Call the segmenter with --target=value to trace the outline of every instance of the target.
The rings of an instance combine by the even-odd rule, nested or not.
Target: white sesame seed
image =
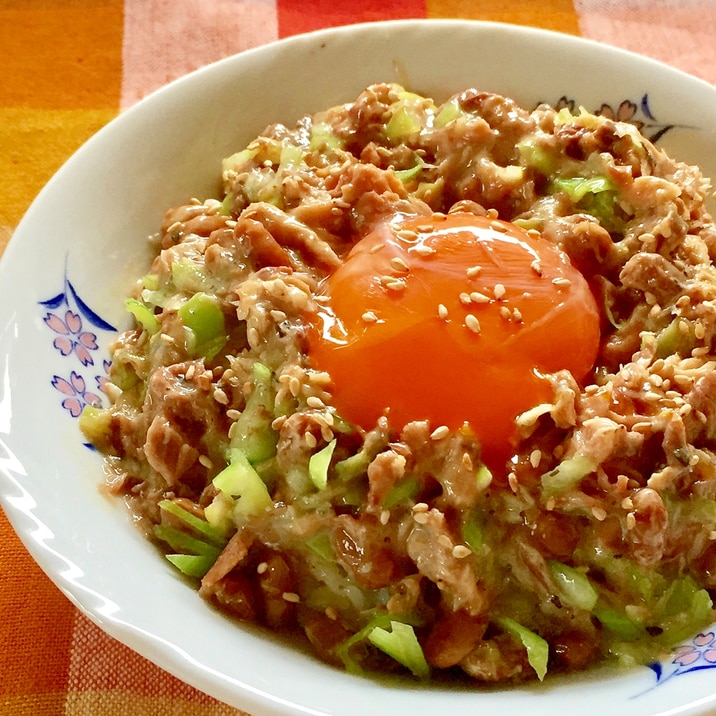
[[[423,257],[428,257],[433,255],[437,252],[435,248],[426,245],[421,243],[416,245],[414,251]]]
[[[552,284],[558,287],[562,287],[566,288],[571,285],[571,281],[564,277],[557,277],[552,280]]]
[[[535,260],[531,262],[530,267],[538,276],[542,276],[543,273],[541,263],[536,258]]]
[[[326,443],[330,443],[334,438],[334,434],[330,427],[326,426],[321,426],[321,435],[323,439]]]
[[[399,256],[391,257],[390,263],[392,268],[397,271],[402,272],[408,272],[409,268],[406,262]]]
[[[534,449],[530,454],[529,461],[531,465],[534,469],[537,469],[542,459],[542,453],[540,449]]]
[[[362,320],[367,323],[376,323],[378,320],[377,315],[372,311],[366,311],[361,316]]]
[[[379,252],[379,251],[383,250],[384,246],[384,244],[374,244],[371,248],[369,252],[370,254],[374,254]]]
[[[418,235],[416,232],[408,229],[401,229],[395,232],[395,233],[398,238],[408,241],[413,241],[417,239]]]
[[[417,513],[413,513],[413,520],[419,524],[423,525],[427,524],[428,518],[427,513],[421,512]]]
[[[230,420],[235,421],[240,417],[241,413],[239,410],[235,409],[230,409],[226,411],[226,415]]]
[[[464,305],[469,305],[472,301],[470,296],[467,292],[463,292],[459,294],[459,298],[460,302]]]
[[[272,421],[271,426],[274,430],[280,430],[283,425],[287,420],[287,416],[283,415],[277,417]]]
[[[423,502],[419,502],[412,506],[412,511],[415,513],[423,512],[423,513],[427,512],[429,508],[427,503]]]
[[[438,314],[439,318],[445,320],[448,316],[448,311],[447,307],[443,304],[442,303],[438,305]]]
[[[198,461],[201,465],[208,469],[210,469],[213,467],[213,463],[209,457],[203,454],[199,456]]]
[[[626,526],[627,530],[632,530],[636,525],[636,518],[633,512],[629,512],[626,516]]]
[[[185,377],[187,380],[191,380],[194,376],[196,370],[196,366],[195,364],[191,364],[187,369],[185,373]]]
[[[405,279],[401,279],[394,276],[385,275],[381,277],[380,281],[383,286],[387,289],[391,291],[403,291],[406,287]]]
[[[539,239],[541,236],[540,232],[536,229],[532,228],[527,230],[527,235],[534,239]]]
[[[518,323],[522,322],[522,315],[518,308],[514,307],[512,313],[512,318],[514,322]]]
[[[485,294],[478,292],[470,292],[470,298],[473,303],[480,304],[489,303],[491,299]]]
[[[467,329],[476,334],[479,334],[481,331],[481,327],[478,319],[472,314],[467,314],[465,317],[465,325]]]
[[[472,458],[469,453],[465,452],[462,457],[462,467],[466,470],[473,470],[473,462]]]
[[[500,313],[501,317],[508,320],[512,318],[512,313],[510,309],[506,306],[504,305],[500,307]]]
[[[519,487],[519,483],[516,475],[513,471],[508,474],[508,484],[513,492],[513,493],[517,494]]]
[[[312,448],[316,447],[317,443],[316,437],[310,432],[306,432],[304,435],[304,440],[308,448]]]
[[[286,313],[283,311],[274,309],[270,311],[271,318],[277,323],[280,323],[286,320]]]
[[[391,515],[389,510],[383,510],[380,514],[380,523],[383,525],[387,525],[390,520]]]
[[[293,397],[297,397],[300,393],[301,389],[301,382],[297,376],[291,376],[288,381],[289,391]]]
[[[287,602],[292,603],[296,603],[300,602],[300,596],[294,592],[284,592],[281,597]]]
[[[263,561],[257,565],[257,570],[256,570],[258,574],[263,574],[268,570],[268,566],[267,562]]]
[[[440,440],[446,437],[449,433],[449,428],[445,425],[441,425],[432,431],[430,436],[432,440]]]
[[[500,300],[505,296],[506,290],[504,285],[500,283],[496,283],[493,289],[493,292],[496,299]]]
[[[339,615],[335,607],[330,606],[325,608],[324,612],[327,618],[333,621],[337,620]]]
[[[469,279],[474,278],[478,276],[482,270],[482,266],[476,265],[470,267],[466,269],[466,274]]]
[[[501,233],[507,233],[508,229],[505,225],[500,222],[496,221],[491,221],[490,228],[495,231]]]
[[[229,403],[229,399],[227,395],[224,390],[220,388],[216,388],[213,393],[213,397],[216,402],[223,405],[227,405]]]
[[[469,556],[473,552],[470,548],[465,545],[455,545],[452,550],[452,555],[457,559],[463,559]]]
[[[603,507],[595,506],[591,508],[592,514],[596,520],[601,522],[605,520],[607,516],[607,512]]]
[[[621,502],[621,505],[622,509],[627,510],[633,510],[634,507],[632,498],[628,496],[624,498],[623,498]]]
[[[492,207],[486,210],[486,217],[491,220],[494,220],[498,218],[499,214],[497,210]]]
[[[160,341],[161,339],[164,343],[171,344],[175,342],[175,341],[174,337],[165,333],[160,333]]]

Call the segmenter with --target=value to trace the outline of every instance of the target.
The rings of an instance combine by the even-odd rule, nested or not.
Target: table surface
[[[460,18],[499,21],[539,27],[586,37],[647,55],[716,84],[716,0],[473,0],[173,0],[0,0],[0,252],[5,248],[17,224],[41,187],[81,144],[115,116],[167,81],[220,58],[300,32],[357,22],[409,18]],[[241,714],[184,684],[103,633],[67,600],[31,559],[0,510],[0,712],[4,715],[164,716]]]

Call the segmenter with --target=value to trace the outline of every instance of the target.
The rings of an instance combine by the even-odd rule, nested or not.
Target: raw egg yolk
[[[328,299],[308,334],[308,351],[315,367],[331,374],[335,409],[344,419],[370,430],[381,415],[387,415],[391,429],[398,431],[411,420],[428,420],[433,427],[444,425],[455,431],[467,423],[481,443],[483,459],[490,468],[502,473],[516,432],[515,418],[529,408],[553,400],[553,389],[544,374],[567,368],[579,381],[590,372],[596,358],[600,336],[599,313],[588,284],[561,249],[532,232],[527,232],[513,224],[463,212],[415,218],[383,224],[358,242],[323,286]]]

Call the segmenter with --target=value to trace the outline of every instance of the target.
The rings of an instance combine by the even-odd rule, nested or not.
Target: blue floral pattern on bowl
[[[61,406],[72,417],[77,419],[86,405],[99,406],[104,401],[101,397],[110,363],[109,358],[98,356],[99,346],[97,331],[116,333],[116,328],[103,319],[82,300],[65,274],[63,290],[54,296],[38,303],[45,311],[43,321],[52,333],[52,346],[65,360],[64,365],[68,370],[62,374],[53,374],[50,384],[62,395]]]
[[[655,662],[648,665],[655,675],[656,680],[652,688],[658,686],[675,677],[692,672],[716,668],[716,634],[713,630],[705,633],[700,633],[693,637],[690,641],[676,647],[672,651],[670,658],[660,662]]]

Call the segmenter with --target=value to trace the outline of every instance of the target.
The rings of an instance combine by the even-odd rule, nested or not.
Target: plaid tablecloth
[[[78,146],[117,114],[168,81],[216,59],[292,34],[353,22],[403,18],[465,18],[512,22],[580,35],[639,52],[716,83],[716,0],[402,0],[0,0],[0,251],[4,248],[19,220],[44,183]],[[239,713],[183,684],[101,632],[59,592],[32,561],[0,511],[0,713],[4,716],[37,716],[63,714],[70,716],[212,715]]]

